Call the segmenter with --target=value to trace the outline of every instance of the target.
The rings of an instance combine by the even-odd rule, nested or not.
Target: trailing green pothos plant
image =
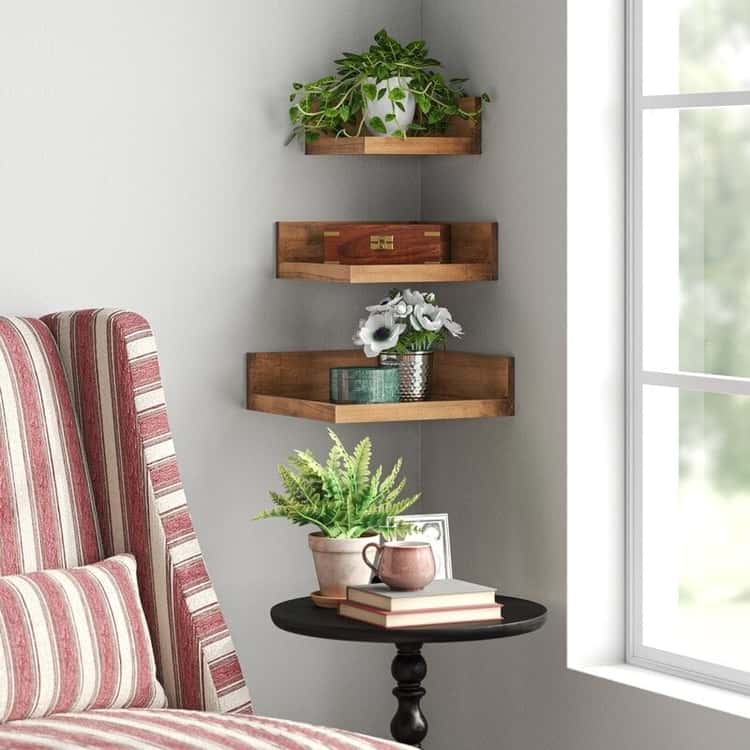
[[[298,525],[315,525],[326,537],[344,539],[358,538],[369,532],[382,534],[385,538],[401,537],[411,531],[411,525],[398,520],[397,516],[419,499],[419,494],[400,499],[407,480],[398,478],[403,464],[400,457],[390,472],[384,479],[382,466],[371,472],[372,445],[369,437],[365,437],[350,454],[336,434],[329,429],[329,434],[333,444],[325,464],[320,463],[310,451],[296,451],[289,459],[290,467],[281,465],[277,468],[286,493],[270,492],[274,507],[258,514],[254,520],[277,517],[286,518]]]
[[[386,133],[386,123],[378,116],[366,118],[367,102],[388,98],[392,112],[385,115],[385,120],[396,122],[396,110],[405,111],[404,102],[410,92],[416,101],[416,119],[403,130],[397,130],[391,135],[405,137],[409,134],[438,134],[444,132],[450,119],[455,116],[467,119],[475,118],[481,112],[461,109],[457,100],[466,94],[463,87],[468,78],[452,78],[446,81],[438,69],[442,67],[442,62],[430,56],[425,40],[415,40],[403,46],[383,29],[374,35],[374,44],[364,53],[344,52],[336,62],[336,73],[308,83],[293,82],[289,112],[292,128],[287,144],[297,136],[313,141],[323,134],[342,136],[360,136],[366,121],[375,132]],[[387,86],[383,83],[394,76],[400,79],[398,86]],[[490,102],[489,96],[484,92],[479,96],[483,102]]]

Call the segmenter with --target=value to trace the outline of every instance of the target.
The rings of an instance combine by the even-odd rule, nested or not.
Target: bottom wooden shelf
[[[514,415],[514,358],[500,355],[469,354],[456,352],[435,352],[432,400],[412,403],[364,404],[333,404],[328,399],[328,372],[331,367],[360,366],[375,366],[376,362],[357,350],[334,351],[254,353],[247,354],[247,409],[261,412],[312,419],[334,423],[354,423],[447,420],[510,416]]]

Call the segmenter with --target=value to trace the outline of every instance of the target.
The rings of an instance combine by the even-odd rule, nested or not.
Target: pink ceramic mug
[[[382,545],[371,543],[365,546],[361,553],[365,562],[378,576],[385,583],[392,589],[401,590],[421,590],[434,579],[436,570],[434,557],[431,545],[426,542],[387,542]],[[374,548],[378,551],[372,564],[367,557],[367,552],[369,548]]]

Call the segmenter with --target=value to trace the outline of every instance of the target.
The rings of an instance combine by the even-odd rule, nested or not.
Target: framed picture
[[[452,578],[452,566],[448,513],[437,514],[407,515],[399,516],[399,519],[414,526],[412,533],[401,538],[404,541],[425,541],[431,543],[436,565],[436,579],[443,579]]]

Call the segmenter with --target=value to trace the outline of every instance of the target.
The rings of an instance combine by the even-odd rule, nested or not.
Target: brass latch
[[[394,235],[370,235],[370,250],[394,250]]]

